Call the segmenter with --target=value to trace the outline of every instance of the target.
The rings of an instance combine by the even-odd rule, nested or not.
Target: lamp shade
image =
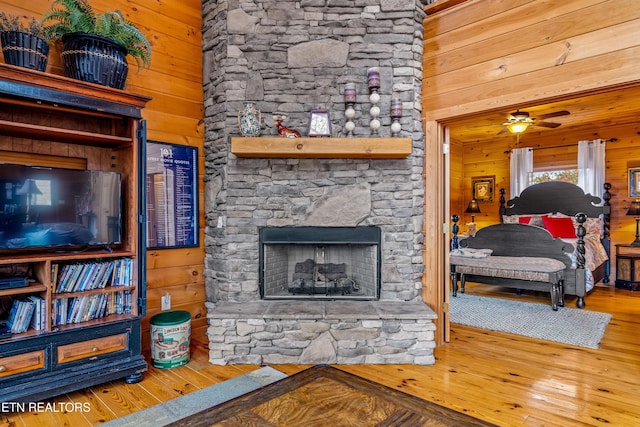
[[[466,210],[465,209],[465,213],[471,213],[475,214],[477,213],[481,213],[478,203],[474,198],[473,200],[471,200]]]
[[[626,214],[628,216],[640,216],[640,199],[636,199],[638,200],[633,201]]]
[[[43,193],[40,190],[36,185],[35,181],[31,179],[27,179],[21,187],[16,190],[16,194],[19,195],[30,195],[35,194],[39,195]]]

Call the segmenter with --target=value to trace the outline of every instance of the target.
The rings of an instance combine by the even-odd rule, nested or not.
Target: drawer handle
[[[1,372],[5,372],[7,371],[7,367],[4,365],[0,365],[0,374]]]
[[[96,352],[100,349],[97,347],[93,347],[92,350],[92,352]]]

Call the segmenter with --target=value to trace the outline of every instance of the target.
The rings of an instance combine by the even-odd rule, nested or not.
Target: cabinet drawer
[[[45,365],[45,350],[38,350],[36,351],[30,352],[12,356],[0,358],[0,377],[4,377],[24,372],[32,371],[43,368]]]
[[[128,335],[126,332],[121,334],[65,345],[57,347],[57,360],[58,364],[66,363],[85,358],[95,358],[100,355],[127,349],[128,347],[127,343]]]

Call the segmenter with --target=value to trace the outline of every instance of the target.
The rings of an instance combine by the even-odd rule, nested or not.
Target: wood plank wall
[[[522,107],[536,103],[557,101],[615,85],[638,84],[640,64],[640,8],[636,0],[570,0],[559,2],[546,2],[531,0],[506,0],[498,2],[479,0],[469,0],[460,4],[449,2],[452,6],[444,10],[426,9],[423,66],[423,118],[427,128],[434,122],[441,123],[482,113]],[[614,135],[619,141],[608,146],[606,178],[614,187],[612,230],[613,243],[628,243],[634,239],[634,219],[624,216],[629,205],[626,169],[640,158],[638,127],[633,124],[616,129],[594,129],[589,133],[570,135],[571,140],[593,139],[595,133]],[[496,175],[496,188],[506,187],[508,193],[509,163],[504,151],[510,148],[501,143],[464,144],[451,140],[451,213],[462,212],[466,208],[471,190],[471,176]],[[484,213],[475,219],[480,226],[498,221],[496,196],[496,203],[480,206]],[[540,152],[538,162],[550,163],[554,154],[565,163],[574,155],[570,150],[555,152]],[[450,222],[441,213],[426,206],[425,224],[440,224]],[[442,286],[441,271],[425,271],[424,286]],[[438,155],[434,147],[440,143],[433,134],[425,134],[426,158]],[[570,136],[559,134],[535,143],[541,145],[554,145]],[[444,314],[444,304],[437,300],[426,300],[439,314]]]
[[[130,62],[130,70],[125,90],[153,97],[142,114],[147,121],[148,139],[197,147],[199,151],[199,190],[200,246],[195,248],[169,249],[149,251],[147,259],[147,315],[143,321],[143,348],[149,349],[149,318],[160,311],[162,294],[169,293],[171,297],[172,309],[188,310],[192,316],[192,335],[205,335],[206,323],[203,232],[204,226],[204,211],[203,184],[204,163],[203,146],[204,142],[202,84],[201,17],[201,2],[194,0],[160,2],[153,0],[91,0],[90,4],[98,12],[109,10],[120,10],[146,34],[152,46],[151,68],[138,73],[135,61]],[[0,0],[0,11],[39,19],[44,11],[49,10],[51,2],[47,0]],[[47,72],[62,74],[58,50],[51,50]]]

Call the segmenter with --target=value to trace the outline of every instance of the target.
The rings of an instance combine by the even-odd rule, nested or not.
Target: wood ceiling
[[[530,128],[521,135],[523,139],[534,132],[536,137],[555,136],[562,134],[591,132],[603,138],[610,138],[616,135],[607,135],[606,129],[631,124],[640,124],[640,86],[619,89],[603,93],[589,95],[578,98],[537,105],[520,105],[519,109],[530,113],[531,117],[547,114],[566,109],[571,114],[542,120],[546,122],[561,123],[558,128],[550,128],[534,126]],[[515,136],[510,132],[498,133],[505,128],[503,124],[517,108],[511,108],[500,111],[493,111],[482,114],[455,119],[444,122],[450,129],[451,140],[463,143],[495,142],[503,138],[513,141]]]

